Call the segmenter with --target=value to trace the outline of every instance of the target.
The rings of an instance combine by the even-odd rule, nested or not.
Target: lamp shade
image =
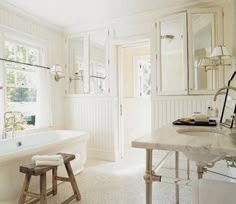
[[[211,53],[211,58],[216,59],[220,59],[218,58],[225,59],[229,59],[231,56],[228,51],[226,47],[224,46],[218,46],[214,48],[212,54]]]
[[[51,70],[50,70],[52,74],[57,74],[55,73],[59,74],[63,74],[63,72],[62,67],[58,64],[54,64],[51,68]]]
[[[204,67],[204,68],[208,66],[212,66],[213,64],[211,59],[207,58],[204,58],[200,60],[198,64],[199,67]]]

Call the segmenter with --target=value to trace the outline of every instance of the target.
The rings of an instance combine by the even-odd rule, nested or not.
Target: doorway
[[[119,85],[119,150],[121,158],[125,157],[131,151],[131,144],[132,140],[136,139],[151,131],[151,64],[150,41],[144,42],[128,44],[118,46],[118,55]]]

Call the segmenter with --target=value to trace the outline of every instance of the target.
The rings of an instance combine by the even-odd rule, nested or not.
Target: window
[[[34,127],[37,119],[36,112],[37,108],[38,96],[38,92],[39,76],[38,71],[34,67],[10,62],[5,62],[4,64],[6,76],[5,79],[6,88],[5,97],[6,111],[18,111],[24,114],[24,124],[18,129],[29,129]],[[17,61],[25,63],[36,64],[40,64],[40,49],[35,47],[22,44],[9,40],[4,41],[4,55],[5,59]]]
[[[150,96],[151,92],[151,68],[150,57],[149,55],[147,56],[138,56],[134,57],[134,61],[136,75],[136,79],[137,79],[135,83],[136,91],[136,96]]]

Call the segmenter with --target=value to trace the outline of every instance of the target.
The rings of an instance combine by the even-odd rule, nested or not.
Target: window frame
[[[1,37],[0,35],[1,41],[1,49],[0,53],[3,58],[5,58],[5,42],[8,41],[12,43],[18,44],[22,46],[32,48],[38,50],[39,54],[39,57],[38,64],[44,64],[47,60],[46,55],[47,57],[47,52],[48,48],[46,45],[46,41],[19,33],[17,32],[11,32],[5,31],[5,32],[0,29]],[[24,103],[20,104],[20,102],[15,104],[10,108],[7,101],[7,87],[8,87],[6,79],[7,77],[7,69],[8,69],[5,65],[6,62],[2,61],[1,63],[2,67],[3,68],[1,72],[2,76],[3,88],[3,95],[1,100],[3,100],[3,107],[2,111],[5,112],[11,110],[17,110],[21,112],[25,115],[25,117],[31,116],[35,116],[36,119],[37,117],[38,111],[36,111],[36,107],[38,106],[39,101],[34,102]],[[40,129],[40,123],[39,125],[36,121],[35,125],[30,128],[28,128],[22,131],[27,131],[35,129]],[[36,71],[32,71],[26,70],[22,72],[38,72]],[[21,70],[19,69],[14,69],[19,71]],[[33,88],[31,87],[27,87],[26,85],[26,88]],[[21,87],[16,85],[15,87]],[[48,124],[49,127],[52,124]],[[38,89],[38,86],[35,88]]]
[[[148,95],[144,94],[146,95],[140,94],[142,93],[141,86],[140,87],[141,80],[139,74],[140,74],[140,70],[141,69],[137,70],[137,64],[139,59],[142,60],[146,58],[147,59],[149,59],[150,65],[150,76],[151,74],[151,55],[136,55],[138,56],[134,56],[133,61],[133,91],[134,93],[133,94],[135,98],[147,98],[151,97],[151,80],[150,83],[150,94]]]

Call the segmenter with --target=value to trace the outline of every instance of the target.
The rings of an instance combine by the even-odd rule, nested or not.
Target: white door
[[[118,64],[119,69],[118,73],[119,79],[119,141],[121,157],[124,157],[131,149],[131,144],[132,140],[136,139],[142,136],[151,130],[151,100],[150,96],[151,92],[151,68],[150,51],[150,47],[149,43],[142,44],[128,45],[118,47]]]

